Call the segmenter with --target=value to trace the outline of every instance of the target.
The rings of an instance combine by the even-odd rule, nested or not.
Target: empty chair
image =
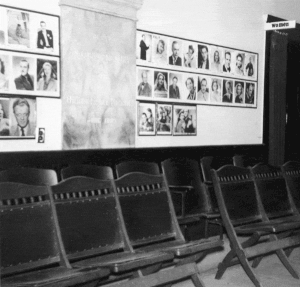
[[[298,211],[300,210],[300,162],[294,161],[290,161],[286,163],[281,167],[281,168],[286,181],[287,186],[290,193]]]
[[[134,161],[125,161],[116,165],[116,173],[118,178],[128,173],[133,172],[142,172],[155,175],[160,174],[160,170],[158,164],[154,162]]]
[[[47,186],[35,186],[16,183],[0,183],[0,215],[1,227],[0,231],[1,245],[1,286],[9,287],[24,286],[78,286],[77,284],[89,283],[89,286],[96,286],[99,280],[104,277],[108,277],[109,269],[72,269],[65,255],[64,248],[61,243],[59,230],[57,227],[56,218],[51,205],[51,201]]]
[[[56,172],[53,170],[49,169],[31,168],[28,167],[24,168],[11,168],[0,172],[0,182],[14,182],[27,184],[32,185],[52,185],[57,183],[58,181]]]
[[[81,164],[83,165],[75,165],[64,168],[61,171],[61,176],[62,180],[75,176],[84,176],[93,178],[98,179],[113,179],[113,172],[111,167],[107,166],[87,165]]]
[[[219,239],[205,239],[186,242],[180,230],[175,214],[169,189],[163,174],[157,175],[152,175],[143,173],[135,172],[123,176],[115,181],[115,188],[118,198],[131,245],[138,251],[162,251],[169,252],[175,256],[174,264],[178,266],[188,263],[193,264],[201,259],[203,254],[223,245],[223,241]],[[192,278],[194,284],[199,284],[198,278]],[[204,285],[195,285],[199,287]]]
[[[212,170],[212,178],[223,222],[226,229],[230,244],[231,249],[220,264],[219,263],[216,279],[220,279],[228,267],[234,264],[240,263],[255,286],[260,287],[262,286],[250,265],[249,259],[254,258],[253,267],[257,267],[262,257],[271,253],[275,252],[283,264],[294,278],[299,278],[299,275],[289,261],[283,249],[299,245],[300,241],[300,235],[290,236],[295,231],[299,231],[300,226],[300,222],[270,223],[261,203],[259,195],[256,191],[254,181],[250,169],[237,167],[229,165],[223,167],[218,170]],[[246,237],[242,243],[239,237]]]
[[[209,199],[204,185],[201,179],[201,174],[198,161],[186,158],[170,158],[161,163],[163,171],[166,177],[171,194],[177,193],[181,195],[182,207],[181,214],[178,218],[179,224],[201,218],[205,219],[205,238],[209,237],[208,230],[208,224],[217,224],[221,226],[221,234],[222,232],[222,227],[220,221],[220,214],[211,211],[209,204]],[[173,200],[174,203],[174,196],[172,196]]]
[[[257,157],[242,155],[236,155],[232,157],[233,161],[233,164],[234,166],[243,167],[253,166],[261,162],[263,162],[263,159],[260,157],[259,156]]]

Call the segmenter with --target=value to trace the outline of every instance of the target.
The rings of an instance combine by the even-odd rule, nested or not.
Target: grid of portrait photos
[[[8,139],[12,138],[25,139],[33,139],[36,137],[37,115],[37,109],[36,98],[21,97],[9,98],[0,98],[0,139]]]
[[[189,103],[194,102],[198,104],[244,107],[257,108],[258,53],[240,50],[163,35],[145,31],[137,30],[136,52],[137,66],[136,78],[137,88],[137,100],[146,100]]]
[[[28,11],[0,5],[0,94],[10,96],[23,96],[60,97],[60,62],[59,39],[59,16]]]
[[[197,105],[177,105],[168,103],[156,102],[138,102],[137,107],[137,123],[137,127],[138,135],[141,136],[169,135],[180,136],[193,136],[197,135]]]

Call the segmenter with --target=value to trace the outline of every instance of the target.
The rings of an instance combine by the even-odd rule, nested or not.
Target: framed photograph
[[[137,84],[138,82],[137,91],[137,96],[140,97],[144,97],[151,98],[153,93],[153,84],[152,86],[153,80],[153,71],[154,70],[138,68],[140,69],[137,69]]]
[[[193,42],[184,41],[183,44],[183,67],[196,69],[197,68],[198,58],[197,48],[197,44]]]
[[[153,35],[152,38],[152,61],[157,67],[162,66],[164,66],[168,64],[167,52],[168,50],[168,42],[167,37],[166,37],[159,35]]]
[[[244,72],[245,76],[246,76],[252,79],[257,80],[257,55],[248,53],[245,54],[245,59]]]
[[[182,96],[182,93],[185,88],[185,86],[183,82],[183,77],[182,73],[174,72],[169,72],[169,99],[174,99],[180,100]]]
[[[241,81],[235,81],[234,84],[234,103],[238,104],[242,104],[244,103],[245,91],[245,83]]]
[[[163,98],[167,98],[168,96],[168,72],[159,70],[161,71],[154,71],[154,97]]]
[[[173,135],[196,135],[197,133],[197,106],[195,105],[174,105],[173,108]]]
[[[222,92],[223,90],[222,97],[222,103],[232,104],[233,102],[233,80],[229,79],[223,79],[223,87]]]
[[[183,91],[183,99],[190,101],[194,101],[196,100],[197,88],[197,76],[194,74],[183,73],[183,79],[185,87]]]
[[[212,77],[211,80],[211,84],[210,101],[212,103],[221,103],[222,101],[222,79],[217,77]]]
[[[140,31],[137,31],[136,44],[136,59],[143,61],[151,62],[152,54],[152,35],[148,33]]]
[[[150,103],[138,102],[138,108],[137,117],[138,115],[137,121],[138,125],[138,135],[155,135],[156,112],[155,109],[155,103]]]
[[[53,97],[60,97],[60,60],[58,57],[54,57],[43,55],[38,55],[26,53],[0,51],[0,62],[1,66],[0,79],[0,94],[19,96],[18,95],[40,96]]]
[[[225,48],[224,51],[223,62],[222,69],[223,73],[228,74],[233,74],[234,70],[234,62],[233,64],[234,51],[230,49]]]
[[[0,48],[2,48],[16,51],[55,55],[60,56],[59,41],[59,16],[13,8],[0,5],[0,14],[1,18],[0,23]]]
[[[0,98],[0,138],[9,138],[26,139],[30,138],[33,139],[36,137],[37,115],[36,102],[36,98],[27,98],[22,97],[18,98]]]
[[[203,103],[207,103],[210,102],[210,96],[211,84],[211,80],[210,76],[204,75],[198,75],[198,80],[197,78],[198,83],[198,87],[196,100]]]
[[[245,104],[247,105],[256,106],[256,83],[252,82],[246,82],[245,95]]]
[[[236,51],[234,54],[235,58],[235,62],[234,75],[240,77],[245,75],[244,70],[245,53],[244,52]]]
[[[209,57],[210,59],[209,45],[205,44],[199,44],[198,47],[198,68],[204,70],[210,70],[210,62]]]
[[[172,120],[173,114],[173,109],[172,105],[168,104],[164,104],[158,103],[156,107],[156,127],[157,135],[172,135],[172,130],[173,118]]]
[[[217,74],[221,74],[222,72],[223,54],[224,53],[223,48],[216,46],[211,46],[210,59],[210,69],[213,73]]]
[[[183,45],[183,41],[177,39],[171,38],[169,40],[169,45],[168,49],[169,51],[168,56],[169,54],[168,63],[169,65],[174,66],[178,66],[182,67],[183,65],[183,61],[182,57],[183,51],[182,53]]]

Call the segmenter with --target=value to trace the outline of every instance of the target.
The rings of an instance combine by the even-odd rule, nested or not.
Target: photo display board
[[[188,104],[201,105],[213,105],[217,106],[247,108],[257,108],[258,53],[231,48],[218,45],[184,39],[141,30],[137,30],[136,53],[136,61],[137,65],[136,80],[137,85],[136,92],[136,97],[137,101],[152,101],[158,103],[162,101],[174,105]]]

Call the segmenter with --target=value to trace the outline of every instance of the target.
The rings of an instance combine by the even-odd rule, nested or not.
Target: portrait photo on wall
[[[205,75],[199,75],[198,78],[198,87],[196,100],[202,102],[209,102],[210,100],[210,95],[209,97],[211,84],[211,79],[209,76]]]
[[[156,119],[155,103],[144,103],[138,102],[138,111],[137,113],[138,117],[137,121],[138,125],[138,135],[155,135],[156,129],[155,131]]]
[[[167,54],[168,42],[167,37],[162,36],[158,35],[153,35],[152,38],[152,62],[156,64],[156,66],[163,66],[167,65],[168,61]]]
[[[139,31],[137,31],[137,35],[136,37],[137,41],[136,46],[136,59],[151,62],[152,54],[152,35],[148,33]]]
[[[168,61],[169,65],[176,66],[183,66],[183,62],[182,58],[183,52],[183,43],[182,41],[178,39],[171,38],[169,39],[168,54],[169,56]]]
[[[153,70],[138,68],[137,71],[137,84],[138,82],[137,91],[137,96],[142,97],[152,97],[152,90],[153,84],[152,86],[153,80]]]
[[[245,95],[245,104],[254,105],[256,102],[256,84],[253,82],[246,82]]]
[[[37,84],[37,92],[40,93],[51,94],[59,96],[59,80],[60,78],[58,73],[59,71],[59,65],[58,60],[53,60],[41,58],[37,58],[37,68],[36,72]]]
[[[222,73],[223,54],[223,48],[215,46],[210,46],[210,70],[214,73]]]
[[[4,46],[6,42],[6,37],[4,37],[8,34],[4,31],[8,30],[6,28],[7,24],[6,19],[7,17],[5,9],[1,9],[1,5],[0,7],[0,46]]]
[[[225,48],[224,51],[223,62],[222,69],[223,73],[232,74],[233,74],[234,69],[233,59],[234,55],[234,51],[230,50]]]
[[[179,105],[174,105],[173,108],[173,135],[196,135],[197,133],[197,106]]]
[[[211,84],[210,101],[212,103],[221,103],[222,101],[222,80],[221,78],[213,77],[211,79]]]
[[[169,97],[168,96],[168,73],[164,71],[154,71],[154,97],[165,98]]]
[[[257,68],[256,55],[248,53],[246,53],[245,56],[245,62],[244,60],[245,65],[244,66],[245,76],[255,79],[256,79],[257,75]]]
[[[244,103],[245,89],[245,83],[241,81],[235,81],[234,84],[234,103],[238,103],[240,104]]]
[[[169,72],[169,98],[172,99],[181,99],[182,91],[183,91],[185,87],[183,84],[183,80],[182,82],[183,77],[181,73],[171,72]]]
[[[172,120],[173,112],[172,105],[166,104],[157,104],[156,113],[156,134],[159,135],[172,135],[172,125],[173,121]]]
[[[10,129],[9,136],[21,139],[28,138],[35,138],[36,136],[37,117],[36,114],[37,113],[36,106],[36,98],[27,98],[21,97],[23,98],[11,98],[9,102],[10,102],[9,107]]]
[[[4,92],[9,90],[9,83],[10,67],[10,63],[9,61],[10,59],[8,55],[5,55],[0,53],[0,92]]]
[[[210,62],[209,57],[210,59],[209,45],[205,44],[199,44],[198,47],[198,67],[199,69],[210,70]]]
[[[245,53],[237,51],[237,52],[234,53],[235,59],[235,65],[234,74],[237,76],[244,76],[244,67]]]
[[[196,100],[197,90],[197,75],[184,73],[183,76],[183,80],[185,85],[185,89],[183,90],[183,94],[184,93],[182,98],[186,100],[190,100],[194,101]]]
[[[233,101],[233,80],[227,79],[223,79],[223,85],[222,102],[225,103],[232,103]]]
[[[197,67],[197,55],[198,57],[197,48],[197,44],[192,42],[184,41],[183,44],[183,66],[187,68],[192,68],[196,69]]]
[[[9,103],[9,99],[7,98],[0,98],[0,139],[3,137],[8,137],[10,134],[10,116]]]

